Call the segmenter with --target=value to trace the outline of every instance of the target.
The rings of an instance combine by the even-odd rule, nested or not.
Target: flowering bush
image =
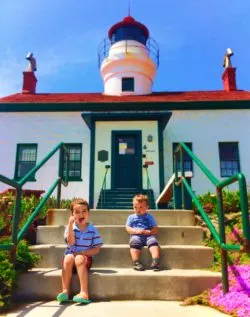
[[[219,284],[209,292],[209,304],[213,307],[217,308],[222,311],[226,313],[234,315],[238,317],[250,317],[250,265],[233,265],[228,267],[229,279],[229,292],[225,295],[223,295],[222,287],[222,283]]]
[[[212,289],[204,291],[203,293],[184,300],[182,306],[199,304],[202,305],[210,306],[220,311],[231,315],[235,317],[250,317],[250,265],[233,265],[228,267],[229,279],[229,292],[224,295],[222,288],[222,282]]]

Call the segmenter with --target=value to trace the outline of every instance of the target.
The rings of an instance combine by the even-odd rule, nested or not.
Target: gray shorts
[[[153,235],[147,235],[149,236],[143,235],[131,235],[129,242],[130,248],[139,249],[140,249],[144,246],[146,246],[149,248],[153,246],[159,246],[159,244],[155,236]]]

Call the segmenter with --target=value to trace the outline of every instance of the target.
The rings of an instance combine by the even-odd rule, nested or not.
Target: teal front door
[[[112,131],[112,161],[111,165],[112,181],[112,189],[123,188],[136,188],[138,189],[142,187],[142,159],[141,136],[141,131]]]

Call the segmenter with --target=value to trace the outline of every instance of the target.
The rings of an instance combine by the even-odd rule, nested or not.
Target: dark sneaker
[[[156,258],[152,260],[151,269],[153,269],[153,271],[160,271],[159,259],[157,258]]]
[[[134,261],[136,262],[133,262],[133,269],[137,271],[144,271],[145,269],[143,265],[138,261]]]

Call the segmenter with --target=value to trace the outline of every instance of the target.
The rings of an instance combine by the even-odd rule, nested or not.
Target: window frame
[[[16,147],[16,158],[15,165],[14,178],[15,180],[19,180],[23,178],[27,173],[24,175],[19,177],[18,175],[19,167],[20,162],[28,162],[26,161],[19,161],[19,158],[20,152],[22,148],[27,149],[31,149],[35,148],[36,151],[35,156],[35,161],[29,161],[31,162],[35,162],[34,165],[29,171],[36,166],[37,161],[38,145],[37,143],[18,143]],[[35,174],[27,180],[30,182],[34,182],[36,181]]]
[[[135,78],[133,77],[122,77],[122,79],[121,88],[122,92],[134,92],[135,90]],[[131,88],[131,90],[129,86],[129,88],[123,86],[127,86],[130,81],[133,83]]]
[[[184,173],[187,172],[191,172],[192,174],[192,178],[194,175],[194,171],[193,160],[190,158],[189,160],[185,159],[185,155],[187,159],[190,156],[184,151],[183,150],[184,156]],[[176,148],[180,142],[172,142],[172,152],[173,168],[173,173],[174,171],[174,152]],[[185,145],[188,146],[191,151],[193,151],[193,143],[191,142],[184,142]],[[188,162],[190,162],[191,166],[191,169],[185,169],[185,161]],[[178,162],[180,166],[180,162],[181,161],[177,162],[177,169],[178,167]],[[178,168],[178,172],[182,171],[181,170],[181,165],[179,170]]]
[[[82,143],[65,143],[65,145],[67,148],[70,147],[75,147],[75,148],[79,147],[80,149],[80,160],[73,160],[69,162],[80,162],[80,176],[68,176],[68,182],[74,182],[82,181]],[[63,175],[64,173],[65,155],[66,155],[64,151],[62,151],[63,155],[63,158],[60,157],[60,160],[62,160],[60,175]]]
[[[239,142],[237,141],[227,141],[223,142],[222,141],[218,142],[219,159],[220,177],[225,178],[231,177],[232,176],[238,173],[240,173],[241,169],[240,163],[239,146]],[[236,155],[236,159],[232,160],[222,160],[222,156],[223,156],[221,151],[222,149],[222,145],[234,145],[235,147],[233,151],[237,150]],[[222,162],[236,162],[237,164],[237,172],[233,173],[234,168],[232,166],[229,168],[223,168],[222,166]],[[224,170],[227,171],[227,170],[231,170],[231,173],[232,174],[223,172]]]

